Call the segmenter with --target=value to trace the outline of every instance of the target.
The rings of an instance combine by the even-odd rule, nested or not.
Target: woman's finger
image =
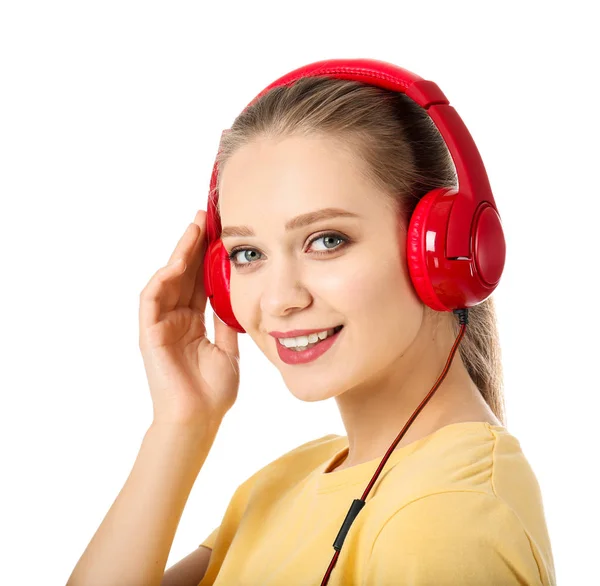
[[[238,332],[223,322],[213,310],[213,317],[215,336],[215,345],[227,354],[231,361],[234,371],[239,374],[239,355]]]
[[[200,210],[196,216],[195,222],[201,227],[201,232],[198,243],[198,250],[191,260],[191,266],[187,277],[193,285],[189,288],[189,307],[194,310],[200,312],[203,316],[205,313],[207,299],[204,284],[204,267],[207,244],[206,239],[206,211]]]
[[[171,287],[169,292],[168,289],[176,280],[180,278],[186,269],[186,262],[182,259],[173,259],[172,263],[159,269],[151,279],[142,291],[140,295],[139,312],[140,331],[147,329],[155,325],[163,312],[174,307],[179,296],[179,292]]]
[[[189,258],[191,251],[194,247],[197,239],[198,229],[194,223],[190,223],[179,240],[169,259],[167,265],[171,264],[175,259],[182,258],[187,262],[189,262]]]
[[[199,210],[196,215],[193,223],[199,228],[190,228],[196,233],[194,244],[189,250],[186,260],[188,265],[188,269],[182,280],[182,287],[181,296],[178,305],[180,306],[191,307],[190,303],[197,287],[197,276],[198,272],[203,273],[203,266],[205,246],[205,240],[204,219],[206,214],[203,210]],[[200,284],[203,288],[203,279]]]

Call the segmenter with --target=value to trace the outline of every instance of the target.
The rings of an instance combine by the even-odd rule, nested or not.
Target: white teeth
[[[279,341],[281,344],[288,348],[297,347],[306,347],[309,343],[313,344],[320,340],[323,340],[334,333],[334,329],[330,329],[321,332],[309,334],[308,336],[300,336],[293,338],[280,338]]]

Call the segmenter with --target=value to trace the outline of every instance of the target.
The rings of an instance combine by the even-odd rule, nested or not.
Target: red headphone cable
[[[365,500],[394,449],[402,438],[416,417],[432,396],[446,376],[459,344],[464,335],[468,321],[468,308],[453,310],[453,313],[457,314],[461,328],[455,341],[445,366],[440,376],[430,391],[411,416],[384,456],[371,480],[367,486],[360,499],[354,499],[335,540],[333,546],[336,551],[325,574],[320,586],[326,586],[329,580],[330,575],[335,565],[344,541],[350,527],[357,516],[365,504]]]

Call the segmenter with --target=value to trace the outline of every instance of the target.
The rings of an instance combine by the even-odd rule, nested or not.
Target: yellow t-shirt
[[[483,422],[452,423],[421,439],[394,450],[349,530],[327,586],[370,585],[459,586],[556,585],[554,564],[539,485],[517,439],[503,427]],[[295,448],[261,469],[236,489],[221,523],[201,544],[213,550],[206,574],[198,586],[304,586],[319,585],[335,552],[333,544],[353,500],[360,498],[382,458],[327,474],[348,455],[347,436],[328,435]]]

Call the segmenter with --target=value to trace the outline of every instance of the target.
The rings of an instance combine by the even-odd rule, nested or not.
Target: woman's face
[[[413,342],[422,324],[424,308],[410,282],[405,255],[406,237],[384,196],[360,174],[361,162],[330,138],[289,137],[284,139],[260,139],[244,146],[233,154],[222,170],[219,199],[223,231],[222,238],[227,252],[237,249],[231,267],[231,303],[236,318],[266,356],[278,369],[293,395],[304,401],[317,401],[333,397],[359,386],[366,388],[389,369]],[[344,326],[331,347],[316,359],[302,364],[287,364],[276,350],[279,341],[268,332],[307,329],[321,331],[339,325]],[[299,216],[326,208],[335,208],[356,215],[352,217],[333,217],[286,230],[286,224]],[[227,236],[227,228],[247,226],[254,235]]]

